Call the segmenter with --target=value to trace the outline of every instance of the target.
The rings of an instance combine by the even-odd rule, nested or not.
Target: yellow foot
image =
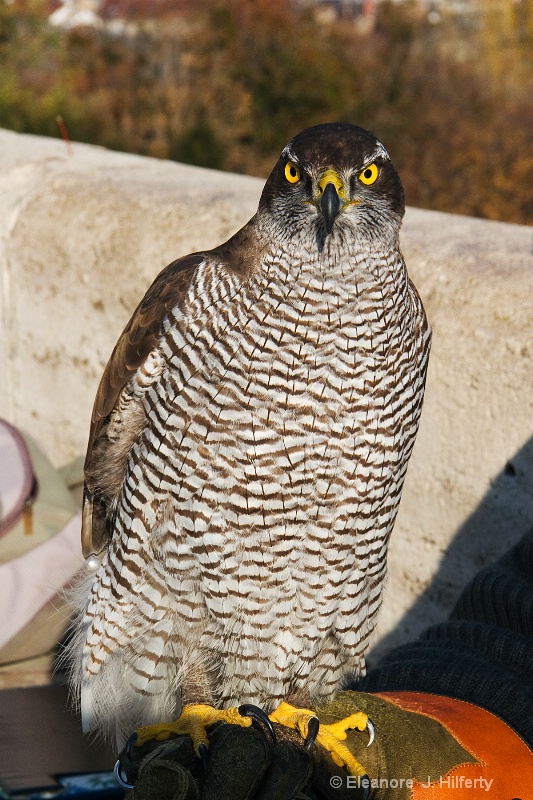
[[[316,735],[316,741],[328,751],[338,766],[345,766],[350,774],[358,776],[366,776],[366,770],[357,760],[343,742],[347,736],[347,730],[356,729],[362,731],[369,727],[373,741],[373,730],[366,714],[359,712],[330,725],[321,724]],[[283,701],[278,708],[270,715],[270,720],[299,731],[303,738],[307,740],[309,729],[309,723],[312,718],[316,719],[316,714],[310,710],[296,708]]]
[[[184,707],[180,716],[176,721],[148,726],[137,729],[137,738],[133,746],[140,746],[153,739],[160,741],[165,740],[174,735],[188,735],[192,738],[195,752],[199,757],[201,745],[208,747],[208,738],[206,732],[206,728],[215,723],[220,721],[245,727],[249,727],[252,723],[251,718],[241,716],[237,708],[232,708],[224,710],[218,710],[207,704],[194,704]]]

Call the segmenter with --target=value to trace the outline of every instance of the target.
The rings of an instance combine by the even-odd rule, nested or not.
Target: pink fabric
[[[0,648],[14,637],[63,586],[69,582],[84,564],[80,545],[81,531],[81,512],[73,517],[62,530],[50,539],[19,557],[0,566]]]
[[[30,458],[25,442],[19,432],[5,420],[0,420],[0,462],[2,466],[0,473],[0,535],[7,533],[19,518],[32,489],[33,475]]]

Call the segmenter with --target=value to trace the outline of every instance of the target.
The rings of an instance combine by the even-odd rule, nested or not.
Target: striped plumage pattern
[[[133,728],[176,716],[181,691],[185,702],[212,702],[222,708],[250,701],[268,708],[290,695],[317,701],[330,697],[344,677],[360,674],[379,605],[386,566],[386,550],[420,416],[430,336],[421,302],[409,279],[397,242],[400,212],[377,197],[369,210],[360,202],[340,214],[331,234],[320,236],[320,208],[305,208],[305,217],[292,219],[290,202],[276,203],[275,169],[256,216],[228,245],[178,261],[159,277],[132,319],[145,319],[165,285],[177,285],[155,325],[143,324],[144,352],[134,323],[123,335],[143,356],[113,381],[113,365],[126,360],[120,341],[104,376],[96,405],[87,475],[88,497],[102,507],[107,545],[92,584],[78,633],[78,674],[85,725],[127,735]],[[323,167],[298,155],[296,138],[279,160],[296,159],[316,183]],[[390,161],[382,145],[365,133],[366,158],[380,156],[385,176]],[[327,156],[328,138],[349,126],[321,126]],[[358,153],[353,168],[366,164]]]

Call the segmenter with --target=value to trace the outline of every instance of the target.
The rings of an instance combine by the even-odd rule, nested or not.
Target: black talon
[[[201,741],[198,746],[198,752],[201,759],[204,771],[207,771],[208,765],[208,749],[206,745]]]
[[[369,740],[366,746],[367,747],[368,747],[374,742],[375,738],[375,728],[373,724],[369,718],[367,721],[367,727],[369,734]]]
[[[138,736],[136,731],[130,735],[127,741],[124,748],[125,754],[128,759],[133,760],[131,756],[131,751],[133,746],[137,740]]]
[[[308,730],[304,745],[304,748],[309,751],[314,743],[318,734],[320,724],[319,720],[315,715],[309,719],[308,724]]]
[[[122,776],[122,766],[119,759],[115,762],[114,773],[114,777],[116,781],[121,787],[129,790],[130,789],[134,788],[134,784],[129,784]]]
[[[363,787],[363,800],[369,800],[370,796],[370,788],[371,786],[369,776],[365,774],[359,778],[358,784]]]
[[[265,711],[255,705],[249,704],[243,704],[238,707],[239,714],[244,717],[250,717],[262,723],[267,729],[272,739],[273,744],[277,744],[277,737],[272,723]]]

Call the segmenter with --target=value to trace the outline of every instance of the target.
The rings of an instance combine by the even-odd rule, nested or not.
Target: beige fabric
[[[29,535],[24,532],[24,523],[21,519],[8,534],[0,538],[0,566],[23,558],[39,547],[46,559],[46,547],[40,547],[57,535],[72,519],[78,510],[78,506],[61,473],[53,467],[46,455],[40,449],[36,442],[22,432],[23,437],[27,445],[39,486],[38,495],[32,507],[32,516],[31,521],[32,531]],[[47,595],[43,595],[43,606],[36,610],[35,616],[0,648],[0,665],[26,660],[51,651],[62,636],[68,624],[69,610],[66,601],[59,593],[50,600],[51,591]],[[72,471],[67,470],[65,474],[69,476]],[[62,588],[57,586],[58,591]]]
[[[8,533],[0,538],[0,564],[15,559],[44,542],[63,528],[78,509],[76,503],[63,479],[34,441],[28,436],[21,432],[29,451],[33,467],[38,483],[38,495],[32,507],[32,532],[29,536],[24,533],[24,524],[22,519]]]
[[[40,610],[34,618],[17,634],[9,640],[5,646],[0,649],[0,665],[15,663],[34,658],[39,655],[48,653],[61,639],[65,632],[68,625],[71,610],[63,596],[58,594]]]

